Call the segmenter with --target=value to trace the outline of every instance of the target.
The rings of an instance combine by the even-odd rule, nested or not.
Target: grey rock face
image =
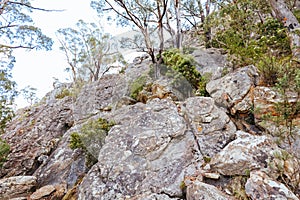
[[[236,128],[232,121],[229,118],[224,111],[216,106],[213,99],[209,97],[194,97],[186,100],[184,104],[182,104],[182,109],[184,109],[187,117],[190,124],[190,128],[194,131],[202,153],[203,155],[211,157],[217,153],[226,146],[229,142],[233,140],[235,136]]]
[[[216,104],[230,110],[232,114],[236,113],[237,111],[244,112],[248,111],[253,104],[250,97],[247,97],[247,95],[251,95],[251,88],[257,84],[258,78],[258,73],[256,67],[252,66],[241,68],[234,72],[228,74],[221,78],[211,81],[207,84],[206,88],[211,97],[215,100]]]
[[[100,112],[113,107],[115,103],[125,95],[127,91],[127,88],[125,80],[123,76],[116,74],[104,76],[98,81],[84,86],[81,91],[76,101],[73,102],[73,107],[74,111],[73,116],[76,121],[85,120],[90,117]]]
[[[71,100],[70,98],[66,98],[51,105],[43,105],[33,108],[28,108],[22,111],[14,120],[3,136],[4,140],[6,140],[11,147],[11,150],[7,161],[1,169],[1,176],[5,176],[28,175],[32,175],[39,165],[46,161],[48,157],[56,147],[59,141],[59,138],[68,130],[72,123],[72,111],[70,108]]]
[[[115,120],[121,122],[121,124],[113,127],[106,139],[106,143],[101,150],[98,158],[99,162],[92,168],[84,179],[79,188],[79,199],[122,199],[126,197],[134,197],[146,193],[167,194],[171,196],[182,196],[182,192],[180,186],[185,171],[192,163],[195,144],[192,134],[185,131],[186,127],[183,119],[178,115],[177,108],[171,101],[154,99],[146,105],[142,104],[138,104],[124,108],[119,110],[120,114]],[[131,115],[132,111],[136,115]]]
[[[278,150],[278,148],[269,137],[265,136],[254,136],[239,130],[236,134],[237,138],[226,146],[224,149],[213,157],[210,164],[213,169],[224,175],[230,176],[231,175],[246,175],[249,171],[257,169],[268,169],[268,162],[271,158],[273,152]]]
[[[204,75],[206,74],[211,75],[211,80],[221,78],[223,71],[226,67],[226,55],[222,55],[219,50],[215,49],[208,49],[202,48],[204,49],[199,48],[192,53],[192,55],[197,63],[198,64],[197,69],[202,74],[200,75]]]
[[[78,129],[75,127],[66,133],[65,133],[57,147],[49,157],[48,156],[47,162],[43,163],[33,174],[38,178],[38,186],[42,186],[51,184],[52,185],[58,185],[63,184],[66,188],[70,188],[74,186],[79,177],[80,177],[86,172],[85,161],[85,157],[83,153],[79,149],[75,150],[75,151],[69,148],[69,139],[70,133]]]

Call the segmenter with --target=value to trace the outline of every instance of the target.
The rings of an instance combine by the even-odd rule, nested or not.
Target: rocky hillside
[[[37,105],[19,110],[2,137],[10,145],[10,151],[0,170],[0,199],[52,199],[151,200],[208,199],[212,200],[245,199],[300,199],[300,159],[300,129],[297,123],[293,126],[293,135],[288,135],[286,127],[264,116],[268,115],[277,116],[276,103],[283,101],[280,95],[275,90],[261,85],[261,81],[257,68],[253,65],[231,71],[224,55],[215,49],[206,49],[198,48],[191,53],[197,63],[197,70],[203,75],[210,74],[206,89],[210,97],[192,96],[192,87],[185,80],[176,81],[175,77],[163,72],[159,79],[154,80],[152,74],[153,68],[149,60],[145,60],[131,64],[122,73],[106,75],[96,82],[82,86],[62,84],[52,91]],[[293,94],[287,102],[294,103]],[[293,121],[299,123],[299,117]]]

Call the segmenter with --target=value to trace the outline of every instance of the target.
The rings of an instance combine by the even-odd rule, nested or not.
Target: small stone
[[[203,173],[203,176],[210,179],[216,179],[216,180],[220,178],[220,174],[216,173],[210,173],[207,172]]]
[[[45,186],[41,188],[40,188],[33,193],[30,197],[30,199],[35,200],[37,200],[41,198],[49,195],[56,190],[54,186],[50,185],[46,185],[48,186]]]

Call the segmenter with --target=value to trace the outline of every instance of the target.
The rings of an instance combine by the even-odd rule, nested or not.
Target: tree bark
[[[298,21],[292,12],[287,6],[284,0],[270,0],[270,4],[278,20],[283,22],[286,27],[287,27],[290,40],[290,46],[292,51],[293,59],[299,62],[300,62],[300,35],[299,37],[300,31],[300,25]]]

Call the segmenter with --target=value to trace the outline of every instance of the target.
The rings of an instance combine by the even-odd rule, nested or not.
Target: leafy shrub
[[[88,168],[92,166],[97,160],[98,154],[100,150],[104,144],[105,140],[105,138],[111,127],[115,125],[115,123],[113,122],[108,122],[106,119],[100,118],[96,120],[90,120],[85,124],[81,127],[80,134],[76,132],[71,133],[70,138],[70,143],[69,145],[71,149],[77,149],[77,148],[81,149],[85,152],[86,156],[86,165]]]
[[[69,89],[65,88],[63,89],[57,94],[55,96],[56,99],[63,99],[64,97],[71,96],[71,91]]]
[[[144,75],[141,76],[135,80],[130,84],[130,97],[134,98],[132,99],[137,99],[139,92],[141,92],[143,90],[144,86],[146,86],[147,81],[147,77]]]
[[[55,96],[56,99],[63,99],[65,97],[70,96],[76,98],[80,92],[85,83],[84,81],[78,81],[74,83],[73,83],[72,87],[68,88],[64,88],[57,94]]]
[[[277,62],[291,54],[290,44],[286,28],[285,28],[281,22],[271,17],[263,19],[258,17],[257,13],[264,14],[269,17],[270,7],[267,1],[262,1],[258,2],[255,0],[252,1],[248,0],[237,0],[235,4],[226,4],[222,5],[218,12],[217,12],[211,16],[210,25],[214,29],[215,33],[210,41],[210,45],[217,48],[223,48],[230,54],[229,59],[235,67],[240,67],[252,64],[256,65],[265,79],[267,85],[276,83],[277,74],[274,66],[274,62]]]
[[[10,147],[9,144],[8,144],[4,141],[1,139],[0,140],[0,168],[1,168],[3,164],[6,160],[7,156],[8,155],[10,151]]]
[[[197,70],[195,66],[195,62],[192,56],[180,53],[181,52],[177,49],[171,49],[164,51],[162,55],[163,57],[163,63],[168,66],[172,68],[174,70],[178,72],[187,80],[188,80],[191,85],[194,89],[198,91],[198,93],[202,96],[208,96],[208,94],[206,90],[206,85],[207,79],[203,78],[199,72]]]

